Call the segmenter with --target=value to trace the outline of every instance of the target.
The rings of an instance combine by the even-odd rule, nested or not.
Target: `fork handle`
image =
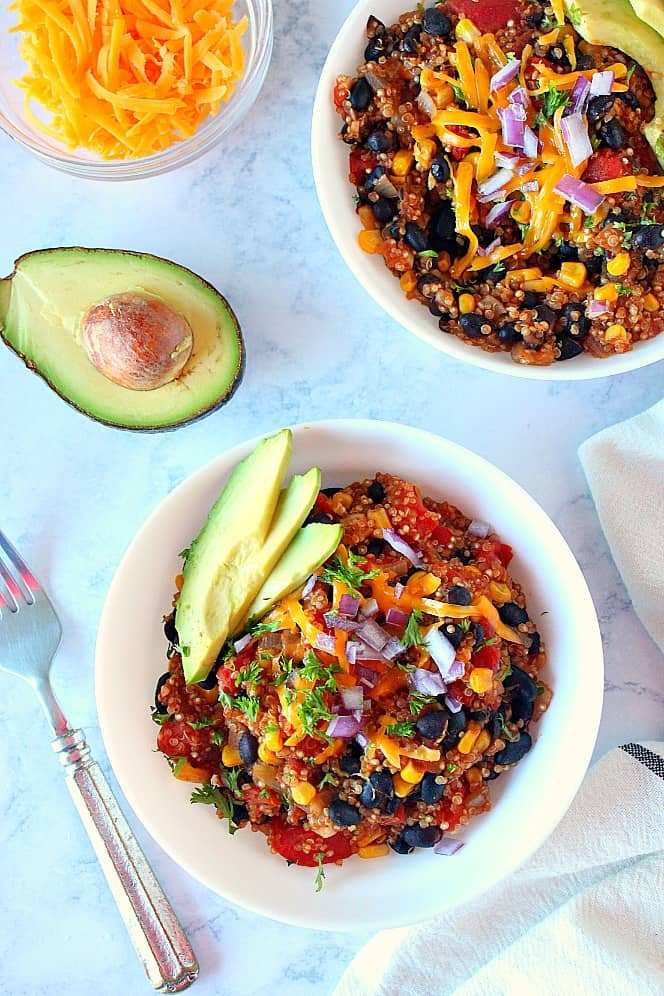
[[[197,978],[199,967],[194,953],[172,907],[157,881],[98,764],[93,759],[82,730],[67,730],[53,741],[52,745],[65,769],[68,788],[96,853],[136,951],[154,988],[163,993],[179,992],[189,987]]]

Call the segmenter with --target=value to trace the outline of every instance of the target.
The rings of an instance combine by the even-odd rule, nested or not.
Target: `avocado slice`
[[[628,0],[564,0],[568,18],[582,37],[590,44],[617,47],[638,63],[648,75],[656,95],[655,118],[644,127],[644,134],[664,169],[664,38],[640,19]]]
[[[248,611],[248,616],[259,619],[263,616],[282,598],[302,585],[312,573],[334,553],[343,537],[342,526],[312,523],[299,531],[251,604]]]
[[[8,346],[61,397],[86,415],[106,424],[134,430],[157,430],[178,426],[205,416],[229,400],[241,381],[244,368],[244,347],[239,324],[226,299],[203,279],[178,264],[151,255],[118,250],[74,248],[47,249],[26,254],[16,261],[13,275],[0,281],[0,334]],[[79,326],[83,315],[90,306],[114,294],[135,292],[157,298],[187,319],[193,333],[193,351],[180,376],[155,390],[139,391],[122,387],[103,376],[91,363],[82,345]]]
[[[637,16],[647,25],[653,28],[660,36],[664,37],[664,0],[630,0],[633,9]]]
[[[283,430],[264,439],[235,469],[209,513],[205,525],[191,545],[185,559],[183,584],[176,608],[176,627],[183,652],[183,666],[186,682],[191,683],[202,680],[207,676],[231,630],[231,623],[241,609],[255,596],[271,566],[266,572],[262,554],[273,521],[283,479],[287,471],[292,449],[292,432]],[[283,550],[273,550],[274,563]],[[284,530],[285,547],[291,536]]]

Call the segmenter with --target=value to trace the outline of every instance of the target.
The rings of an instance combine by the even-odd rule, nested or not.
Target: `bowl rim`
[[[350,66],[347,53],[355,51],[357,38],[361,37],[368,14],[379,16],[386,0],[358,0],[344,21],[332,43],[320,74],[313,107],[311,131],[311,156],[315,187],[323,216],[337,249],[355,278],[380,308],[404,329],[452,359],[489,371],[519,378],[543,381],[595,380],[641,369],[664,359],[664,331],[652,339],[638,343],[631,351],[602,359],[586,355],[542,367],[514,363],[506,352],[491,353],[465,343],[456,336],[441,334],[424,308],[406,299],[396,281],[380,257],[367,255],[358,246],[359,221],[351,231],[348,224],[352,195],[347,176],[336,175],[334,154],[330,157],[331,140],[341,147],[338,137],[338,117],[332,106],[331,94],[336,76],[346,71],[351,75],[359,61]],[[406,0],[398,4],[400,12],[410,9]],[[391,287],[381,276],[382,270],[391,280]]]
[[[517,853],[500,854],[498,865],[466,891],[460,902],[470,900],[514,871],[543,843],[568,810],[588,767],[598,732],[603,698],[603,653],[598,621],[583,574],[564,538],[538,503],[503,471],[475,453],[430,432],[397,423],[363,419],[337,419],[292,425],[295,453],[299,438],[307,431],[318,430],[338,437],[338,446],[357,434],[389,439],[435,447],[444,461],[462,457],[466,476],[506,488],[521,503],[525,503],[543,536],[555,544],[556,558],[564,559],[566,584],[574,590],[575,622],[583,620],[585,648],[583,686],[593,691],[591,697],[583,703],[583,723],[574,728],[574,770],[563,774],[540,802],[536,830]],[[360,911],[360,919],[350,923],[337,911],[330,914],[322,907],[285,913],[279,909],[279,896],[271,896],[268,888],[249,901],[241,888],[229,887],[225,879],[211,883],[207,865],[198,863],[169,838],[164,822],[157,825],[141,792],[121,762],[125,729],[107,710],[108,692],[113,686],[113,634],[117,632],[115,609],[121,604],[120,592],[132,576],[139,544],[158,526],[161,516],[191,491],[202,488],[212,476],[217,486],[261,438],[263,434],[238,444],[195,471],[159,503],[138,530],[122,558],[111,583],[100,620],[95,659],[95,693],[101,733],[112,768],[132,809],[156,842],[189,874],[224,898],[255,913],[297,926],[329,930],[374,929],[401,926],[434,916],[437,910],[425,906],[421,913],[400,914],[392,909],[372,910],[369,919]],[[568,712],[555,730],[567,732],[572,728]],[[274,860],[267,847],[263,850]]]
[[[264,84],[273,53],[274,31],[273,0],[244,0],[248,4],[255,5],[262,19],[259,32],[253,36],[254,42],[252,56],[247,62],[244,76],[240,80],[230,101],[221,108],[218,114],[207,118],[192,136],[150,156],[136,159],[108,160],[85,158],[77,154],[78,150],[69,151],[63,145],[61,150],[48,149],[27,131],[19,128],[6,115],[0,102],[0,129],[6,136],[47,165],[67,174],[86,179],[109,181],[137,180],[162,175],[189,164],[211,151],[220,140],[241,122],[256,101]],[[251,17],[248,31],[252,32]]]

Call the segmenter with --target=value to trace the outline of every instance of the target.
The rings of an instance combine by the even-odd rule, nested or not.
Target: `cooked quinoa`
[[[265,619],[225,646],[206,681],[186,686],[173,613],[165,621],[170,669],[157,682],[153,717],[160,725],[157,743],[178,778],[197,783],[191,802],[211,803],[232,831],[247,826],[266,835],[271,849],[293,863],[322,867],[355,854],[369,858],[432,846],[449,855],[462,844],[451,835],[475,815],[490,809],[489,783],[520,761],[531,748],[530,724],[546,710],[552,693],[538,676],[546,661],[545,649],[527,608],[525,593],[508,570],[513,551],[484,523],[472,520],[448,502],[423,498],[415,485],[380,472],[372,479],[320,492],[309,521],[341,523],[344,537],[336,553],[305,585],[278,603]]]
[[[342,122],[340,138],[351,147],[349,177],[356,190],[362,249],[382,256],[407,297],[427,307],[440,329],[488,352],[508,351],[516,363],[546,365],[587,353],[599,358],[631,350],[637,342],[657,336],[664,327],[664,176],[641,131],[654,115],[654,94],[646,73],[617,49],[586,44],[569,23],[557,27],[552,7],[514,0],[495,3],[452,0],[409,12],[389,27],[373,16],[368,20],[365,59],[353,75],[338,76],[333,98]]]

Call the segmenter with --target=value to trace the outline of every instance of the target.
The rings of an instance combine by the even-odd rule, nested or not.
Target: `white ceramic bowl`
[[[140,820],[172,858],[215,892],[255,912],[296,925],[337,930],[385,928],[425,919],[465,901],[507,875],[544,841],[566,811],[587,769],[598,727],[603,691],[603,659],[598,625],[583,575],[560,533],[531,497],[503,473],[474,454],[436,436],[400,425],[380,422],[344,420],[295,427],[292,471],[301,473],[316,463],[323,469],[324,485],[345,484],[384,469],[419,483],[425,495],[448,498],[466,512],[487,520],[517,552],[511,568],[527,592],[529,609],[548,647],[549,662],[545,677],[555,690],[552,704],[540,723],[533,725],[535,746],[521,764],[491,785],[494,809],[470,822],[463,835],[467,846],[451,859],[426,851],[369,861],[353,858],[342,867],[328,866],[324,891],[315,894],[313,869],[291,867],[269,851],[263,835],[244,830],[231,837],[209,807],[188,804],[192,786],[175,781],[163,757],[154,751],[157,728],[149,717],[157,678],[166,668],[161,618],[169,609],[181,550],[190,544],[233,466],[255,446],[257,439],[236,446],[185,481],[151,515],[125,554],[110,588],[99,631],[96,661],[96,698],[105,745],[120,785]]]
[[[664,359],[664,332],[654,339],[638,344],[633,351],[601,360],[585,354],[573,359],[543,367],[521,365],[513,362],[508,353],[488,353],[438,329],[437,322],[421,304],[407,299],[380,255],[370,255],[360,250],[357,239],[362,227],[355,210],[354,189],[348,181],[348,161],[349,147],[339,140],[340,119],[333,106],[332,94],[337,74],[354,75],[363,58],[366,41],[366,22],[371,13],[388,24],[394,23],[402,13],[415,8],[415,0],[359,0],[336,37],[322,71],[314,106],[312,128],[312,154],[315,183],[322,211],[337,248],[355,277],[381,308],[403,327],[440,351],[458,360],[495,372],[537,380],[582,380],[604,377],[640,368]]]

